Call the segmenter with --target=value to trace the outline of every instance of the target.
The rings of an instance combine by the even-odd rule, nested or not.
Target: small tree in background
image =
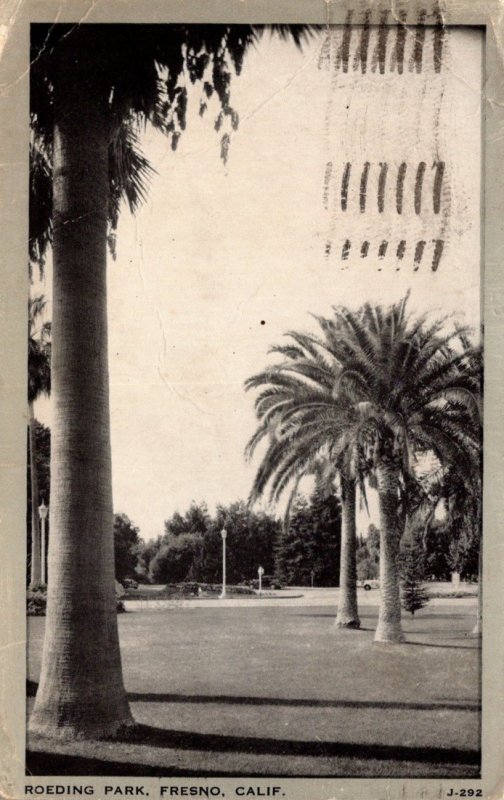
[[[339,582],[340,548],[341,544],[341,504],[334,492],[326,495],[317,487],[310,498],[299,495],[294,502],[288,528],[282,530],[275,542],[275,569],[277,577],[290,585],[310,585],[313,573],[314,586],[337,586]]]
[[[175,583],[194,579],[192,568],[200,553],[203,545],[203,536],[198,533],[179,533],[181,534],[167,536],[161,547],[150,563],[149,572],[151,583]]]
[[[116,580],[121,582],[126,578],[134,578],[136,575],[136,569],[139,557],[140,547],[139,529],[132,522],[126,514],[122,513],[117,513],[114,518],[114,542],[115,574]]]
[[[429,596],[423,585],[424,573],[424,555],[421,545],[416,540],[409,539],[404,542],[399,560],[400,573],[401,579],[401,599],[402,607],[413,615],[427,604],[429,600]]]
[[[375,525],[371,523],[368,528],[367,537],[359,544],[356,555],[357,563],[357,577],[359,581],[379,578],[380,531]]]
[[[341,532],[342,523],[341,516],[341,503],[333,487],[327,488],[316,482],[315,488],[310,498],[310,509],[313,541],[312,554],[312,567],[314,574],[314,580],[317,586],[339,586],[340,568]]]

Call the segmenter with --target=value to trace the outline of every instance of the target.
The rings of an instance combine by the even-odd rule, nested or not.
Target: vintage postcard
[[[338,0],[109,2],[10,0],[0,9],[2,186],[1,532],[3,608],[1,629],[0,788],[1,798],[185,797],[383,800],[390,798],[502,798],[504,790],[504,687],[502,485],[502,260],[504,87],[502,9],[498,2],[342,2]]]

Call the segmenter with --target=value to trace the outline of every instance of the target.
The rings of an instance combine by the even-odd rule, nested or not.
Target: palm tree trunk
[[[53,167],[54,271],[53,287],[52,366],[54,413],[52,437],[51,529],[48,570],[48,602],[41,676],[30,726],[33,731],[47,735],[86,738],[112,735],[132,721],[122,679],[115,600],[107,336],[106,269],[106,245],[108,198],[108,147],[109,133],[107,101],[92,85],[95,74],[99,79],[99,67],[85,75],[86,50],[78,54],[74,51],[58,69],[59,84],[55,89],[55,118]]]
[[[478,558],[478,605],[476,623],[470,635],[477,637],[482,636],[483,601],[483,597],[482,593],[483,589],[482,584],[483,571],[482,556],[482,542],[480,542],[480,546]]]
[[[33,404],[29,403],[28,409],[29,417],[29,437],[30,459],[31,506],[31,555],[30,578],[30,587],[34,587],[40,585],[41,581],[41,547],[40,524],[38,509],[39,503],[39,497],[38,476],[36,462],[36,439],[35,422]]]
[[[396,470],[392,465],[382,464],[377,467],[376,473],[378,485],[380,522],[380,604],[378,624],[374,638],[375,642],[393,643],[404,641],[404,636],[401,626],[401,613],[400,592],[397,559],[399,548],[400,536],[398,516],[398,479]]]
[[[355,480],[341,476],[342,525],[341,540],[340,581],[340,596],[335,626],[342,628],[360,628],[360,620],[358,615],[357,594],[356,547],[356,491]]]

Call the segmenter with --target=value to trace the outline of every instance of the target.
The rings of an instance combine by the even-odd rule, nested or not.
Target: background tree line
[[[341,542],[341,505],[336,490],[316,484],[310,496],[300,494],[295,500],[288,520],[281,522],[265,512],[252,512],[242,500],[219,508],[213,517],[204,503],[192,503],[185,513],[175,512],[165,523],[165,532],[156,539],[146,542],[141,538],[140,531],[125,513],[116,513],[114,519],[115,574],[118,581],[131,577],[142,582],[165,583],[189,580],[212,583],[220,583],[222,576],[222,542],[220,532],[225,525],[228,532],[227,562],[228,580],[235,583],[256,578],[258,565],[287,585],[310,585],[312,581],[315,586],[338,586]],[[424,579],[443,581],[450,580],[452,572],[458,572],[463,580],[476,579],[478,572],[479,531],[475,523],[477,516],[470,506],[470,498],[464,496],[460,479],[455,475],[444,482],[444,495],[436,499],[442,513],[434,514],[431,509],[419,508],[411,517],[408,534],[401,544],[401,550],[413,541]],[[377,579],[379,571],[380,530],[370,523],[366,536],[358,536],[356,559],[358,580]],[[35,420],[36,459],[39,494],[47,504],[50,499],[50,429]],[[32,517],[31,467],[28,457],[27,528],[29,533]],[[28,581],[30,576],[32,538],[28,534]]]
[[[334,490],[327,496],[317,487],[309,497],[301,495],[295,501],[288,528],[269,513],[251,511],[243,500],[219,507],[212,516],[205,503],[193,502],[184,513],[176,512],[165,521],[164,533],[154,540],[144,541],[138,528],[126,513],[115,513],[114,518],[115,576],[120,582],[129,577],[147,583],[173,583],[191,580],[218,584],[222,579],[222,527],[227,529],[227,578],[230,583],[239,583],[257,578],[257,570],[260,564],[267,574],[274,574],[287,585],[310,585],[312,570],[314,586],[338,586],[341,521],[340,503]],[[50,506],[50,429],[35,420],[36,440],[36,455],[39,495]],[[32,504],[30,459],[28,457],[27,488],[27,531],[31,534]],[[27,535],[29,583],[31,556],[31,535]],[[47,530],[49,535],[50,515]]]
[[[132,556],[137,558],[135,570],[138,579],[156,583],[174,583],[184,581],[219,583],[222,579],[222,528],[227,530],[226,565],[228,582],[237,584],[257,578],[258,567],[262,566],[266,574],[274,574],[286,584],[310,584],[312,569],[315,585],[336,586],[338,577],[341,516],[339,502],[334,492],[330,497],[319,497],[316,491],[310,498],[301,497],[297,500],[287,532],[280,521],[264,511],[252,511],[244,501],[218,506],[214,516],[210,514],[205,503],[192,503],[183,515],[176,511],[165,523],[165,533],[153,541],[132,546]],[[116,515],[116,539],[118,534]]]

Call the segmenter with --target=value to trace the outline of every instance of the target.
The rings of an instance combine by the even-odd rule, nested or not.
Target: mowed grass
[[[469,636],[474,623],[474,609],[454,603],[447,607],[427,607],[413,619],[405,613],[404,626],[409,641],[401,645],[377,645],[372,642],[378,610],[370,606],[361,608],[361,631],[336,631],[331,607],[181,607],[133,611],[118,617],[125,683],[138,729],[119,741],[53,743],[41,737],[30,737],[27,769],[35,774],[151,775],[348,776],[476,777],[479,773],[479,641]],[[39,675],[44,618],[29,618],[29,696],[34,694]]]

